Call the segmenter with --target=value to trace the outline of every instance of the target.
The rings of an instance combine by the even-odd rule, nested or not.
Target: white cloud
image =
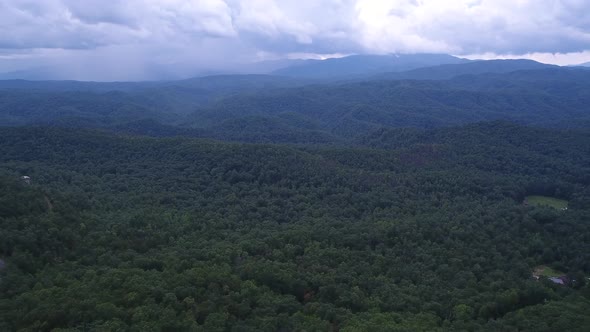
[[[539,53],[513,54],[497,54],[491,53],[477,54],[463,55],[463,57],[470,59],[482,59],[486,60],[495,59],[513,59],[517,58],[530,59],[540,62],[565,66],[566,65],[578,65],[586,62],[590,62],[590,51],[581,51],[583,52],[559,53]]]
[[[579,1],[498,0],[462,1],[410,0],[384,0],[380,1],[360,0],[356,4],[362,35],[361,42],[366,48],[387,51],[399,51],[403,52],[426,51],[458,53],[462,54],[490,52],[500,53],[553,52],[581,51],[590,47],[590,32],[587,20],[590,4]]]

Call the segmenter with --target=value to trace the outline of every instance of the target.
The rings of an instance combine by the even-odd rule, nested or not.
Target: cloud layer
[[[140,79],[138,73],[158,66],[176,68],[179,73],[237,67],[239,63],[285,57],[295,54],[405,53],[434,52],[463,55],[474,54],[530,54],[569,53],[586,54],[590,49],[590,2],[583,0],[454,0],[448,1],[428,0],[128,0],[0,0],[0,71],[34,65],[55,66],[61,63],[79,64],[79,72],[91,78],[96,75],[89,66],[104,74],[114,73]],[[109,63],[118,60],[119,64]]]

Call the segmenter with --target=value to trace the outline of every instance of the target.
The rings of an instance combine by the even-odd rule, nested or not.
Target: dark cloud
[[[427,0],[151,0],[0,0],[0,71],[37,66],[61,66],[80,67],[75,77],[121,76],[117,78],[146,78],[151,68],[168,66],[173,74],[188,75],[217,67],[236,68],[240,62],[286,57],[295,54],[434,52],[458,54],[516,54],[584,52],[590,49],[590,3],[586,0],[465,0],[449,1]],[[126,65],[111,64],[112,60]]]

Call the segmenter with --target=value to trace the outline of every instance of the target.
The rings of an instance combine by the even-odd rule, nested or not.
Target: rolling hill
[[[544,127],[583,127],[590,123],[589,96],[590,72],[576,68],[551,66],[524,60],[494,60],[451,65],[444,65],[347,81],[318,83],[313,80],[263,75],[212,76],[179,81],[102,83],[66,81],[0,81],[0,125],[49,125],[67,127],[88,127],[159,136],[189,136],[248,142],[341,144],[383,128],[449,126],[481,121],[504,120]]]
[[[501,74],[484,74],[458,77],[451,80],[424,81],[380,80],[331,85],[320,85],[280,90],[252,95],[242,95],[223,99],[208,107],[202,108],[191,115],[187,123],[194,127],[205,128],[222,125],[225,121],[235,122],[241,118],[272,118],[295,130],[318,129],[342,138],[350,138],[383,127],[433,127],[454,125],[471,122],[495,120],[508,120],[539,126],[584,126],[590,119],[589,96],[586,92],[590,86],[590,73],[563,68],[523,71]],[[298,121],[290,121],[291,114],[297,114]]]

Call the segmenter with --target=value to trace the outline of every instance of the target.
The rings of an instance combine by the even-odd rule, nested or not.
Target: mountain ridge
[[[460,58],[445,54],[392,54],[388,55],[355,55],[339,58],[333,58],[322,60],[308,60],[302,63],[277,70],[272,72],[272,74],[294,77],[325,79],[343,78],[368,75],[391,71],[402,71],[442,64],[456,64],[469,62],[470,60]]]
[[[385,73],[374,76],[373,79],[403,79],[426,80],[432,79],[437,80],[451,79],[451,78],[463,75],[469,75],[491,73],[506,73],[523,70],[531,70],[551,68],[558,68],[559,66],[541,63],[533,60],[523,59],[509,59],[505,60],[480,60],[459,64],[443,64],[435,66],[418,68],[409,71]]]

